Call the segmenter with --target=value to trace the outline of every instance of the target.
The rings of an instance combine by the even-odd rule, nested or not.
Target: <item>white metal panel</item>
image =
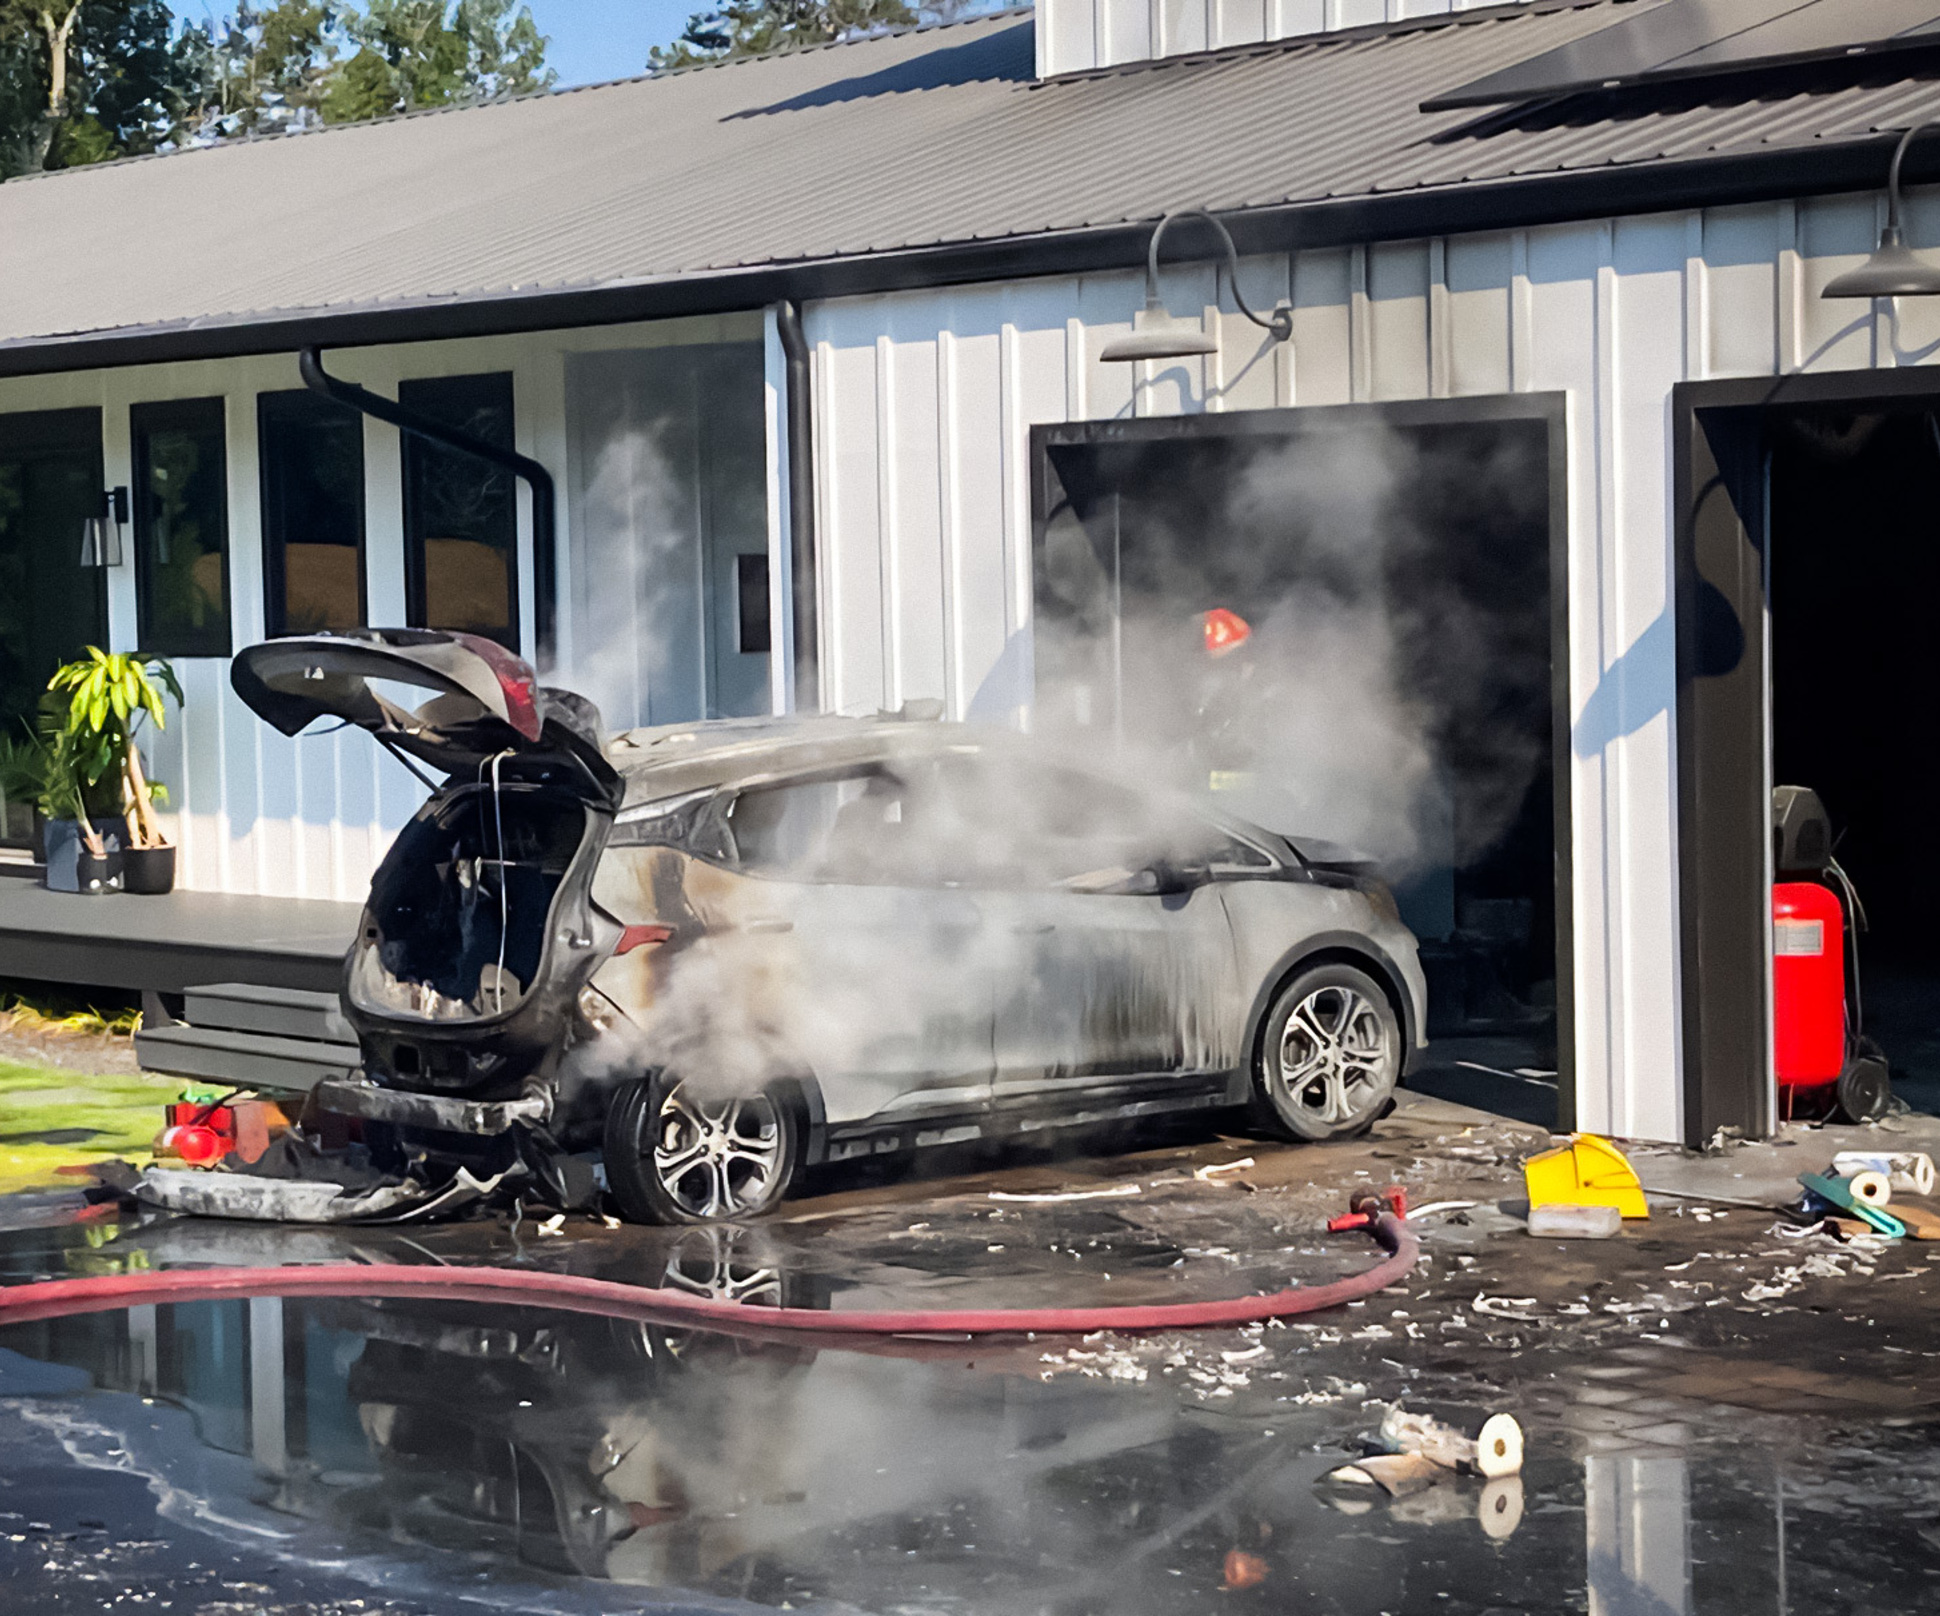
[[[1040,76],[1082,71],[1133,61],[1449,13],[1500,0],[1039,0],[1037,11],[1037,69]]]
[[[1213,46],[1222,47],[1258,42],[1267,38],[1267,22],[1268,0],[1213,0]]]
[[[1826,283],[1839,273],[1857,266],[1878,241],[1878,208],[1873,196],[1812,198],[1798,204],[1798,245],[1801,261],[1798,368],[1805,370],[1837,370],[1867,367],[1875,363],[1873,307],[1863,300],[1825,300],[1820,295]]]
[[[1618,221],[1602,276],[1600,364],[1608,413],[1603,445],[1612,529],[1604,546],[1602,680],[1619,682],[1621,719],[1606,746],[1605,811],[1617,824],[1604,858],[1617,854],[1622,902],[1608,974],[1617,977],[1623,1060],[1612,1114],[1580,1124],[1629,1138],[1670,1131],[1682,1112],[1679,1015],[1676,952],[1665,943],[1677,935],[1675,743],[1675,634],[1671,602],[1672,471],[1666,431],[1670,390],[1684,376],[1685,230],[1682,218]]]
[[[1702,219],[1701,254],[1688,265],[1700,303],[1698,318],[1705,339],[1700,352],[1704,376],[1770,375],[1778,363],[1778,314],[1779,216],[1771,206],[1714,210]]]
[[[1342,248],[1296,254],[1292,265],[1294,321],[1292,340],[1293,404],[1343,404],[1353,397],[1351,253]]]
[[[1427,244],[1405,243],[1378,245],[1368,253],[1368,301],[1371,397],[1378,399],[1410,399],[1431,396],[1428,314],[1429,269]]]
[[[1448,390],[1452,395],[1481,395],[1512,390],[1510,330],[1513,242],[1506,234],[1453,239],[1447,243],[1444,260],[1449,371]]]

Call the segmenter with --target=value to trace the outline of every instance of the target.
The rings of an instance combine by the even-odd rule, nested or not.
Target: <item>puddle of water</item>
[[[257,1299],[138,1308],[0,1330],[0,1434],[13,1482],[0,1493],[0,1567],[20,1591],[71,1592],[86,1563],[124,1586],[166,1597],[215,1562],[229,1581],[405,1600],[404,1608],[661,1609],[673,1591],[738,1605],[917,1610],[1174,1611],[1212,1604],[1351,1612],[1586,1610],[1612,1616],[1916,1606],[1935,1575],[1940,1468],[1924,1430],[1804,1431],[1798,1421],[1672,1402],[1611,1380],[1551,1381],[1520,1487],[1490,1491],[1463,1479],[1393,1504],[1315,1486],[1371,1421],[1359,1405],[1290,1406],[1286,1386],[1261,1377],[1217,1407],[1188,1379],[1038,1378],[1042,1349],[909,1344],[897,1354],[766,1346],[583,1317],[450,1304]],[[1308,1374],[1317,1356],[1276,1332],[1267,1359]]]
[[[1368,1613],[1580,1611],[1612,1616],[1921,1608],[1940,1579],[1940,1472],[1925,1389],[1649,1341],[1481,1360],[1447,1340],[1416,1345],[1397,1337],[1415,1305],[1336,1314],[1307,1327],[1148,1342],[888,1343],[867,1351],[767,1344],[506,1306],[259,1299],[130,1308],[0,1330],[0,1568],[10,1609],[95,1611],[107,1586],[159,1605],[279,1612],[843,1608],[890,1612],[1166,1613],[1196,1609]],[[848,1305],[1001,1276],[987,1244],[1016,1244],[1032,1287],[1116,1266],[1149,1284],[1187,1247],[1100,1211],[1041,1228],[1024,1216],[939,1229],[933,1252],[855,1232],[617,1231],[612,1239],[528,1241],[524,1259],[765,1302]],[[63,1223],[49,1200],[46,1225],[0,1239],[5,1277],[215,1262],[505,1259],[489,1231],[268,1230],[191,1221]],[[1497,1406],[1517,1411],[1530,1431],[1529,1463],[1518,1485],[1459,1479],[1395,1502],[1323,1483],[1378,1418],[1365,1396],[1402,1396],[1471,1428]],[[1197,1257],[1195,1277],[1246,1286],[1260,1261]]]

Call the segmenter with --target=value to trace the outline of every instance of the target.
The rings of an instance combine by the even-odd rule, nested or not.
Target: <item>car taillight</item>
[[[615,955],[625,955],[640,947],[661,944],[673,937],[674,928],[660,924],[636,924],[625,926],[615,950]]]

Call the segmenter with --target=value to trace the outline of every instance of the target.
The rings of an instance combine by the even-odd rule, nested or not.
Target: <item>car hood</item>
[[[361,629],[276,639],[245,648],[233,658],[230,682],[247,706],[284,734],[294,736],[321,718],[354,724],[449,775],[473,772],[495,755],[564,766],[596,797],[617,801],[620,780],[603,755],[600,716],[592,703],[572,692],[541,686],[531,665],[488,638],[451,631],[408,629]],[[416,709],[404,707],[372,686],[378,682],[431,693]]]

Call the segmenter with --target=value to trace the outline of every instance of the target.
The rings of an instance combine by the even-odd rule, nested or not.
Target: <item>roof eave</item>
[[[349,308],[282,311],[241,318],[89,332],[0,343],[0,377],[292,352],[307,346],[346,348],[490,336],[747,310],[785,299],[827,299],[941,286],[1134,268],[1144,260],[1151,221],[1136,222],[589,286],[549,288]],[[1812,146],[1595,168],[1378,195],[1296,202],[1225,214],[1242,255],[1465,234],[1878,188],[1884,182],[1884,154],[1898,136],[1891,132]]]

